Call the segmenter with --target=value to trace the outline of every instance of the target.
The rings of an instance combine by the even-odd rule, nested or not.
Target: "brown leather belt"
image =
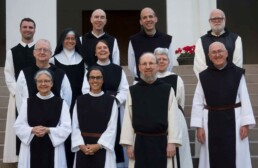
[[[241,102],[238,103],[229,105],[219,106],[209,106],[205,105],[204,108],[208,110],[211,110],[214,111],[212,110],[217,111],[228,110],[233,109],[239,107],[241,107]]]
[[[135,132],[136,134],[144,136],[161,136],[169,134],[167,132],[161,133],[147,133],[139,132]]]
[[[102,133],[94,133],[82,132],[81,135],[85,137],[92,137],[97,138],[101,137]]]

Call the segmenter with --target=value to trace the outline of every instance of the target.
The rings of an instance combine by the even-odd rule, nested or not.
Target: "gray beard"
[[[151,84],[156,81],[157,77],[156,73],[154,76],[146,77],[144,75],[140,74],[141,79],[147,83]]]

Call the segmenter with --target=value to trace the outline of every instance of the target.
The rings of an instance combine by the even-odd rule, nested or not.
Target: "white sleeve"
[[[118,94],[117,92],[116,98],[119,102],[118,106],[119,106],[125,102],[126,100],[129,88],[129,85],[124,71],[122,69],[122,75],[119,87],[118,90]]]
[[[232,62],[237,66],[242,68],[243,66],[243,54],[242,41],[240,36],[239,35],[235,43],[235,49],[233,55],[233,60]]]
[[[133,77],[138,77],[137,75],[137,71],[136,69],[138,65],[136,65],[135,54],[130,40],[128,48],[128,68],[130,72]]]
[[[206,63],[206,59],[204,51],[202,45],[201,39],[199,38],[195,46],[196,46],[195,49],[195,53],[194,62],[193,69],[197,78],[199,79],[199,73],[206,69],[207,67]]]
[[[107,126],[107,128],[102,134],[98,141],[98,144],[100,144],[107,150],[115,151],[114,150],[115,143],[116,137],[117,128],[118,112],[118,108],[115,101],[114,102],[113,104],[111,116]]]
[[[114,64],[120,65],[120,54],[118,45],[117,40],[116,38],[114,41],[113,51],[112,55],[112,59]]]
[[[132,126],[132,102],[130,92],[128,92],[127,101],[126,99],[125,110],[122,125],[120,138],[120,142],[118,142],[122,145],[133,145],[134,143],[135,134],[134,130]]]
[[[205,101],[204,94],[200,81],[198,81],[194,95],[192,107],[191,116],[190,126],[193,127],[197,127],[202,128],[203,126],[203,117],[204,111],[203,113]]]
[[[72,152],[76,152],[80,150],[79,145],[85,145],[83,138],[81,135],[81,132],[79,126],[77,110],[77,101],[74,106],[72,120],[72,126],[71,143],[71,148]]]
[[[70,83],[68,77],[65,75],[67,74],[65,74],[62,81],[60,94],[61,98],[65,100],[68,106],[70,107],[72,98],[72,92]]]
[[[27,99],[25,99],[21,107],[21,109],[19,114],[15,122],[14,126],[15,132],[16,134],[19,138],[25,145],[29,146],[31,141],[34,136],[34,134],[32,134],[32,131],[33,127],[30,127],[28,123],[27,116]]]
[[[20,72],[17,80],[16,91],[17,89],[15,98],[16,102],[16,105],[18,113],[19,113],[20,109],[24,99],[27,99],[29,96],[26,80],[25,76],[24,75],[23,70],[21,71]]]
[[[6,84],[10,93],[14,96],[16,91],[16,82],[14,68],[13,61],[13,57],[12,52],[13,51],[9,50],[6,55],[5,65],[4,69],[5,79]]]
[[[178,100],[178,104],[184,109],[185,103],[185,92],[184,83],[181,77],[179,76],[178,75],[177,86],[177,90],[176,97],[178,97],[177,100]]]
[[[48,134],[51,140],[54,147],[56,147],[64,142],[70,134],[71,132],[71,119],[68,105],[67,104],[64,100],[62,104],[62,109],[60,119],[58,125],[55,127],[50,127],[50,133]]]
[[[170,62],[167,69],[169,69],[167,70],[171,72],[172,71],[175,60],[174,59],[172,45],[172,40],[168,49],[169,51],[169,53],[168,54]]]
[[[83,80],[82,89],[82,94],[85,94],[89,93],[90,89],[90,86],[87,79],[87,74],[88,72],[86,68],[85,73]]]
[[[177,101],[174,95],[174,91],[171,87],[168,106],[168,143],[173,143],[177,145],[177,146],[181,146],[182,144],[182,131],[181,124],[178,120],[179,117],[178,116],[179,114]]]
[[[249,96],[247,87],[244,75],[243,75],[241,79],[238,92],[239,98],[241,102],[241,126],[248,125],[249,125],[250,128],[253,128],[255,126],[256,122],[255,120],[253,111],[251,103]]]

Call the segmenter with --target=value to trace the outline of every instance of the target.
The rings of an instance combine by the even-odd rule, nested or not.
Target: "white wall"
[[[21,36],[19,30],[19,26],[20,22],[24,17],[28,17],[33,19],[35,21],[36,25],[36,32],[34,38],[35,41],[42,38],[48,39],[51,43],[53,49],[55,48],[56,42],[57,17],[56,12],[57,14],[56,7],[56,0],[6,0],[6,50],[8,50],[19,43],[21,39]]]
[[[216,0],[167,0],[167,33],[173,36],[173,41],[172,43],[174,51],[179,47],[183,47],[187,45],[191,45],[195,44],[197,40],[200,36],[205,34],[208,30],[210,30],[209,22],[208,21],[211,10],[216,8]]]

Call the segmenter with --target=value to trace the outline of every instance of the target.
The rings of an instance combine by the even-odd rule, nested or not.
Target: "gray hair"
[[[48,44],[48,48],[51,52],[52,54],[52,49],[50,41],[46,39],[40,39],[36,42],[35,47],[36,49],[38,44],[38,43],[43,42],[43,43],[47,43]]]
[[[170,51],[166,48],[163,48],[159,47],[154,50],[154,54],[155,56],[158,55],[166,55],[168,58],[169,52]]]
[[[42,70],[38,70],[35,75],[34,78],[35,82],[39,76],[43,74],[47,75],[51,80],[52,81],[53,81],[53,77],[50,71],[46,69],[40,69]]]

